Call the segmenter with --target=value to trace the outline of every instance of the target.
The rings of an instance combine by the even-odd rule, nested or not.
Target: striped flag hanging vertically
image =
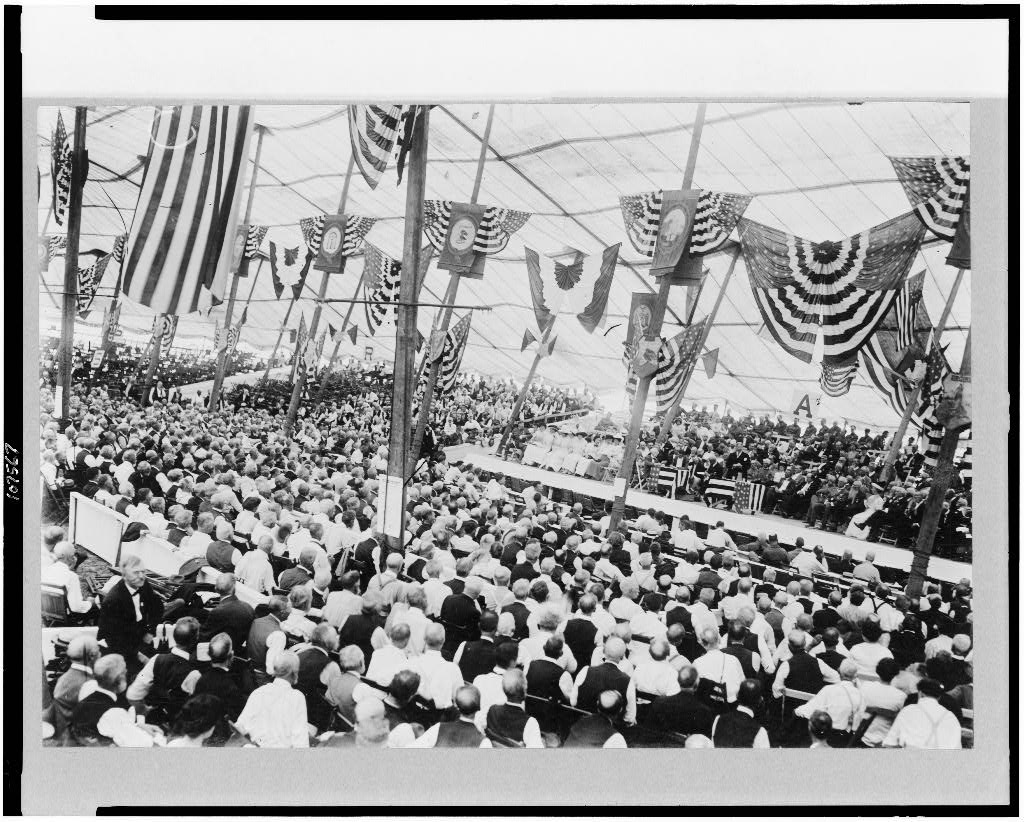
[[[123,293],[158,313],[181,314],[207,309],[222,300],[233,251],[232,242],[236,230],[253,125],[252,109],[248,106],[177,106],[157,108],[154,116],[141,191],[130,230],[123,270]]]
[[[366,243],[363,277],[365,299],[364,310],[368,332],[372,337],[387,317],[395,312],[394,303],[398,302],[400,286],[401,262],[393,259],[371,244]]]
[[[254,258],[258,256],[260,247],[269,230],[269,226],[253,225],[248,226],[244,251],[245,256],[249,258]]]
[[[58,110],[56,127],[51,136],[50,154],[51,158],[52,204],[54,217],[58,225],[63,225],[64,218],[69,204],[70,196],[72,172],[72,152],[69,138],[63,120],[62,113]]]
[[[466,347],[471,324],[472,311],[447,331],[438,371],[435,395],[439,397],[449,394],[453,391]]]
[[[78,281],[77,310],[81,316],[89,311],[106,268],[111,258],[109,254],[99,258],[90,267],[78,269]]]
[[[348,110],[349,133],[354,157],[361,174],[371,189],[375,189],[395,152],[404,107],[396,105],[349,105]]]
[[[959,221],[964,212],[969,194],[970,170],[970,160],[966,157],[940,157],[889,157],[890,161],[903,188],[919,219],[935,234],[949,240],[954,239]]]
[[[707,317],[689,326],[670,340],[664,341],[658,355],[658,366],[655,374],[657,414],[665,414],[680,395],[684,387],[686,375],[694,367]]]

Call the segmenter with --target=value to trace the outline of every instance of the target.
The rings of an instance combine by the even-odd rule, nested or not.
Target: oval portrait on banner
[[[651,325],[652,319],[652,311],[648,305],[641,304],[634,310],[632,318],[633,334],[633,342],[647,335]]]
[[[669,211],[662,221],[661,239],[669,245],[674,245],[681,241],[685,236],[688,222],[686,209],[682,205],[678,205]]]
[[[470,248],[473,244],[475,239],[477,229],[477,225],[473,219],[468,216],[461,216],[452,226],[449,241],[449,245],[452,250],[459,253],[464,252]]]
[[[326,255],[334,256],[339,252],[342,242],[342,232],[340,227],[336,225],[332,225],[324,232],[321,243],[321,247]]]

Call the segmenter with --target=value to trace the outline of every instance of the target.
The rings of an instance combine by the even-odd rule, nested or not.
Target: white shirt
[[[662,622],[657,614],[647,611],[644,611],[632,617],[629,624],[631,632],[634,636],[638,636],[652,638],[665,635],[667,632],[667,626]]]
[[[553,634],[549,631],[539,631],[538,633],[520,642],[518,661],[524,670],[533,659],[547,659],[544,649],[544,645]],[[562,654],[556,662],[571,673],[576,671],[578,663],[568,645],[564,645]]]
[[[736,657],[722,653],[719,649],[709,651],[692,662],[701,677],[716,682],[724,683],[727,701],[735,702],[740,684],[743,680],[744,676],[741,664]]]
[[[705,548],[705,544],[697,535],[693,529],[686,529],[673,532],[672,539],[672,544],[678,549],[683,551],[692,550],[700,551]]]
[[[502,686],[502,679],[504,672],[496,669],[488,673],[477,675],[471,684],[480,691],[480,709],[476,716],[476,723],[479,730],[484,731],[486,724],[486,717],[490,707],[494,705],[501,705],[506,703],[507,699]]]
[[[236,723],[259,747],[302,748],[309,747],[306,706],[305,697],[284,679],[276,679],[258,688],[251,693]]]
[[[833,729],[839,731],[856,731],[857,716],[863,712],[864,698],[856,684],[847,680],[824,686],[812,699],[795,709],[794,714],[807,719],[817,710],[825,711],[831,717]]]
[[[441,607],[445,598],[452,593],[452,589],[436,578],[428,578],[423,584],[422,588],[427,599],[427,615],[439,615]]]
[[[425,645],[425,630],[432,622],[423,611],[418,608],[410,607],[400,607],[400,603],[396,603],[388,617],[393,617],[393,624],[403,623],[409,626],[410,632],[409,646],[415,654],[423,654]]]
[[[637,691],[664,696],[672,695],[681,691],[678,682],[678,671],[668,660],[656,661],[650,659],[637,665],[633,673],[633,678]]]
[[[445,660],[439,650],[428,649],[416,660],[421,677],[419,693],[424,699],[432,700],[435,706],[440,709],[451,707],[456,690],[463,685],[464,681],[461,671],[455,663]]]
[[[897,716],[883,744],[887,747],[903,747],[927,749],[958,749],[962,747],[961,727],[955,715],[940,705],[935,699],[919,695],[918,703],[904,707]]]
[[[321,614],[321,618],[339,630],[349,616],[361,613],[362,609],[362,597],[348,590],[343,590],[330,593]]]
[[[884,658],[893,658],[892,652],[877,642],[860,642],[849,649],[848,658],[857,663],[858,669],[858,675],[869,674],[875,674],[878,662]]]
[[[45,584],[66,587],[69,611],[76,613],[86,613],[92,606],[92,601],[83,599],[81,591],[81,581],[76,572],[62,562],[52,561],[41,569],[41,582]]]
[[[234,572],[237,580],[260,593],[269,594],[275,585],[273,570],[266,553],[262,550],[256,549],[247,552],[235,566]]]
[[[406,670],[421,673],[416,660],[412,659],[408,648],[400,649],[390,644],[386,644],[379,649],[375,649],[365,675],[369,679],[385,687],[389,686],[394,675],[402,670]]]
[[[872,709],[881,708],[898,712],[903,708],[907,695],[899,689],[889,684],[880,682],[862,681],[859,687],[864,700],[864,707],[855,720],[856,727]],[[877,747],[883,743],[894,721],[885,717],[877,716],[868,728],[861,740],[870,747]]]

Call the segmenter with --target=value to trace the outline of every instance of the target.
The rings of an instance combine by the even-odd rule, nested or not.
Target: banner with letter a
[[[791,414],[798,416],[803,416],[812,419],[818,416],[822,395],[820,392],[809,392],[797,390],[792,392],[789,409]]]

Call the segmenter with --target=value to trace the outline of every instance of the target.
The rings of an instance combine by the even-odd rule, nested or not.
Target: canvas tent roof
[[[541,362],[537,375],[548,383],[591,387],[613,411],[625,408],[623,350],[631,291],[657,289],[646,260],[627,242],[617,197],[681,184],[696,107],[694,103],[497,104],[479,201],[534,214],[503,251],[488,258],[484,280],[461,282],[457,303],[492,307],[475,314],[463,368],[477,373],[523,378],[532,362],[534,348],[519,352],[525,328],[536,330],[524,262],[524,245],[543,254],[570,247],[593,253],[622,242],[605,328],[588,335],[571,315],[558,318],[556,352]],[[755,195],[745,216],[812,240],[840,239],[910,210],[886,155],[969,155],[969,105],[952,103],[761,103],[709,103],[694,178],[695,188]],[[341,105],[314,106],[256,105],[256,122],[267,127],[250,222],[290,230],[301,218],[336,211],[350,154],[346,109]],[[717,375],[709,381],[698,364],[685,403],[725,403],[745,410],[788,410],[794,389],[817,390],[819,366],[798,361],[756,334],[761,324],[741,258],[706,344],[721,349]],[[140,188],[153,106],[97,106],[89,110],[87,142],[92,169],[84,191],[81,248],[108,250],[130,222]],[[446,104],[431,110],[426,198],[469,200],[487,114],[487,104]],[[405,189],[390,168],[374,191],[354,172],[346,212],[379,218],[367,239],[392,257],[401,258]],[[253,294],[241,344],[269,349],[287,309],[287,295],[276,301],[268,265],[264,265]],[[892,428],[897,418],[861,374],[846,397],[822,399],[822,416]],[[949,244],[933,242],[921,252],[911,272],[926,270],[924,298],[931,317],[938,318],[956,273],[944,263]],[[39,110],[40,229],[49,234],[63,231],[49,217],[49,139],[58,111],[46,106]],[[943,338],[951,363],[958,366],[970,319],[970,276],[964,277]],[[389,322],[370,340],[358,305],[351,316],[361,329],[356,346],[345,339],[340,354],[362,356],[364,345],[373,345],[375,357],[393,359],[395,327]],[[698,319],[711,309],[732,255],[721,253],[705,258],[710,273],[695,315]],[[330,277],[327,299],[351,299],[363,262],[353,257],[343,275]],[[179,323],[179,339],[210,337],[222,306],[206,320],[190,314]],[[686,312],[686,289],[673,288],[663,334],[674,334]],[[149,331],[153,315],[147,308],[127,302],[122,311],[122,326]],[[421,300],[440,303],[449,277],[434,261]],[[299,307],[310,322],[321,273],[313,271]],[[320,321],[339,327],[348,305],[329,302]],[[63,261],[58,258],[43,277],[50,290],[60,291]],[[419,330],[427,337],[437,308],[420,309]],[[42,328],[58,314],[41,288]],[[116,275],[111,265],[101,286],[111,294]],[[62,108],[69,132],[72,128],[73,108]],[[239,300],[246,298],[251,281],[241,282]],[[300,312],[294,310],[289,326],[297,328]]]

